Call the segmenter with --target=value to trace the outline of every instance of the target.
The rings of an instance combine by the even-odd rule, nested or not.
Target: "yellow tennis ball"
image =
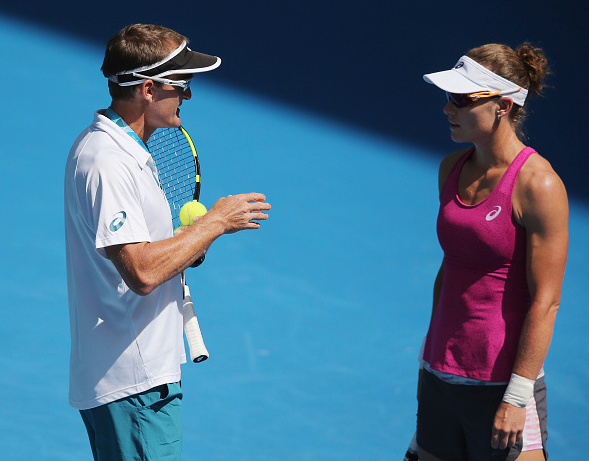
[[[202,216],[208,212],[205,206],[196,200],[189,202],[182,206],[179,216],[182,225],[187,226],[193,224],[193,219],[198,216]]]

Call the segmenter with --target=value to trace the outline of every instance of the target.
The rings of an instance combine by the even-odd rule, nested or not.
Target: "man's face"
[[[192,95],[189,87],[184,92],[182,87],[161,83],[154,83],[152,104],[148,113],[146,113],[146,123],[151,127],[155,129],[160,128],[170,128],[181,126],[180,113],[180,107],[185,100],[189,100]],[[193,75],[179,74],[165,77],[170,80],[189,80]]]

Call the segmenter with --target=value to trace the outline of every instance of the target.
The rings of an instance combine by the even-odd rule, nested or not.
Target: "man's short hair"
[[[179,46],[183,41],[190,42],[186,37],[168,28],[162,26],[146,24],[133,24],[125,27],[108,40],[103,63],[101,69],[105,77],[113,76],[120,72],[151,65],[164,59],[171,51]],[[131,99],[137,90],[138,86],[121,86],[109,80],[109,93],[113,99]]]

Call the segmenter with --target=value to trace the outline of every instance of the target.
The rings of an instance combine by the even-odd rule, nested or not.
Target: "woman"
[[[568,243],[568,203],[564,185],[547,161],[523,143],[522,127],[527,99],[540,93],[548,67],[543,51],[526,44],[515,50],[503,45],[489,44],[470,50],[451,70],[424,75],[424,80],[447,92],[448,102],[443,110],[450,124],[451,137],[456,142],[472,144],[469,148],[451,153],[441,162],[439,173],[440,208],[437,229],[444,258],[435,282],[433,312],[423,354],[424,370],[420,379],[417,439],[420,460],[546,460],[545,391],[542,368],[550,343],[559,303]]]

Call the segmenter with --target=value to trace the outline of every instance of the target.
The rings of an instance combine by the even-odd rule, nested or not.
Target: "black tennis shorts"
[[[422,378],[418,409],[417,442],[420,448],[444,461],[513,461],[519,456],[522,446],[522,440],[513,447],[501,450],[491,448],[492,430],[495,414],[506,389],[506,385],[494,385],[486,386],[451,384],[439,379],[431,373],[424,371]],[[546,392],[543,377],[536,381],[535,396],[540,423],[546,459]]]

